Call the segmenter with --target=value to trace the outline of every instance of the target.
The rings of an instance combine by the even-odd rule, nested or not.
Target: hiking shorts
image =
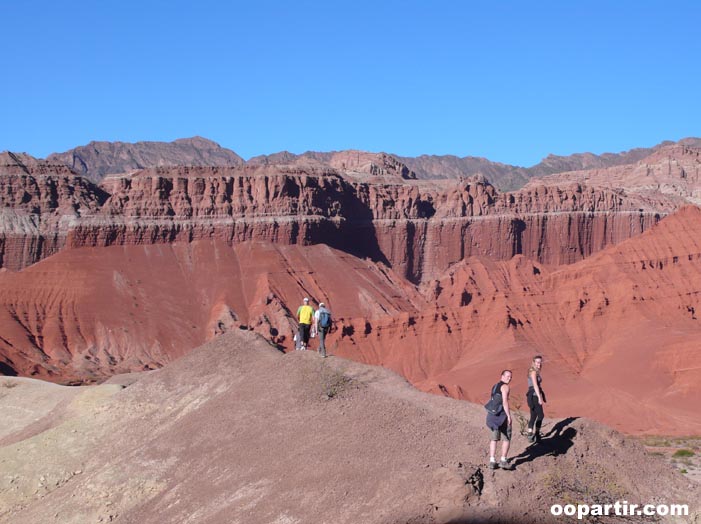
[[[509,441],[511,440],[512,432],[512,427],[508,425],[508,421],[506,421],[496,429],[490,429],[491,433],[491,441],[500,441],[503,434],[504,440]]]

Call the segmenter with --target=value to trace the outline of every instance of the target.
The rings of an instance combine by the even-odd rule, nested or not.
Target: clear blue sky
[[[0,40],[3,61],[0,82],[0,150],[23,151],[41,157],[96,140],[122,141],[163,140],[202,135],[246,157],[279,151],[334,150],[352,148],[414,156],[425,153],[481,156],[515,165],[533,165],[549,153],[615,152],[701,134],[701,40],[698,36],[701,1],[472,2],[416,1],[278,2],[148,1],[65,2],[3,1]]]

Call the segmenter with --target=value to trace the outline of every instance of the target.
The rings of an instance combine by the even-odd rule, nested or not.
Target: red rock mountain
[[[70,172],[54,175],[13,174],[20,168],[10,164],[0,178],[0,205],[5,215],[0,232],[0,255],[3,267],[17,271],[65,247],[163,243],[217,238],[229,244],[246,240],[263,240],[284,244],[326,244],[359,256],[385,262],[414,284],[436,276],[452,264],[475,254],[501,260],[520,254],[547,264],[570,263],[647,229],[675,206],[663,198],[645,202],[614,189],[595,190],[575,184],[562,188],[535,187],[511,194],[500,194],[489,184],[479,180],[434,182],[405,180],[403,170],[387,169],[365,173],[315,166],[247,166],[239,168],[156,168],[121,177],[109,177],[98,187]]]
[[[12,154],[3,155],[0,167],[0,257],[0,371],[64,381],[97,380],[118,372],[160,367],[223,332],[242,328],[255,330],[281,349],[290,350],[296,306],[304,295],[330,304],[338,327],[329,340],[335,354],[393,368],[424,390],[480,402],[495,374],[508,365],[518,371],[515,388],[523,390],[523,373],[534,352],[546,356],[550,414],[586,414],[632,433],[698,433],[698,376],[696,298],[701,292],[696,242],[701,221],[697,208],[685,209],[661,221],[684,201],[676,194],[639,191],[623,187],[594,188],[570,181],[557,186],[535,185],[503,195],[483,179],[437,181],[413,180],[404,165],[387,156],[345,152],[332,158],[234,167],[160,167],[107,178],[98,186],[64,167]],[[638,378],[620,372],[630,367]]]
[[[325,153],[308,152],[301,155],[296,155],[286,152],[265,156],[254,157],[246,163],[251,166],[267,165],[293,165],[305,167],[310,166],[327,166],[341,171],[348,175],[355,173],[361,174],[385,176],[397,176],[403,179],[417,179],[416,174],[395,157],[384,153],[372,153],[354,150]]]
[[[512,191],[523,187],[531,178],[579,170],[602,169],[614,166],[633,164],[661,149],[675,143],[666,141],[650,148],[638,148],[620,153],[605,153],[601,155],[586,153],[565,156],[549,155],[539,163],[529,168],[513,166],[475,157],[466,157],[462,158],[450,155],[439,156],[433,155],[424,155],[417,157],[396,157],[423,179],[452,178],[476,175],[483,175],[501,191]],[[677,144],[696,148],[701,147],[701,138],[687,138],[677,142]]]
[[[540,185],[556,186],[574,182],[602,188],[622,188],[629,194],[633,194],[643,199],[657,199],[663,194],[668,200],[680,203],[686,202],[701,205],[701,147],[692,147],[688,145],[671,145],[659,149],[634,164],[605,168],[561,173],[531,180],[529,186],[534,187]]]
[[[355,321],[351,346],[340,344],[340,354],[383,365],[400,372],[421,389],[479,402],[501,369],[518,369],[513,385],[521,393],[525,392],[525,372],[533,355],[542,354],[546,358],[544,389],[551,393],[547,410],[563,416],[574,412],[602,420],[628,433],[659,432],[672,434],[701,433],[698,405],[701,395],[701,354],[696,350],[701,339],[698,311],[701,306],[701,210],[690,206],[665,219],[644,234],[608,248],[576,264],[552,269],[518,256],[505,263],[475,258],[456,264],[435,282],[426,282],[422,288],[425,299],[434,306],[402,317]]]
[[[235,153],[210,140],[198,137],[179,139],[169,143],[163,142],[138,142],[134,143],[114,142],[93,142],[62,153],[54,153],[46,159],[53,164],[59,163],[67,165],[77,173],[94,182],[98,182],[107,175],[125,173],[149,167],[168,166],[238,166],[244,163],[243,159]]]
[[[613,166],[632,164],[662,148],[674,144],[667,141],[650,148],[639,148],[620,153],[606,153],[599,155],[587,153],[564,156],[550,155],[537,164],[529,168],[514,166],[471,156],[461,158],[453,155],[424,155],[412,157],[349,150],[334,152],[308,152],[298,155],[286,151],[269,155],[263,155],[251,158],[247,163],[251,165],[292,164],[298,165],[321,164],[348,171],[356,170],[365,173],[387,170],[404,172],[405,178],[438,179],[465,178],[478,175],[485,178],[501,191],[511,191],[519,189],[532,178],[563,172],[588,169],[601,169]],[[94,182],[98,182],[108,174],[121,174],[144,168],[171,166],[241,166],[245,161],[232,151],[221,147],[215,142],[199,137],[170,142],[141,142],[133,143],[111,142],[95,142],[61,153],[51,154],[48,160],[53,163],[62,163]],[[695,138],[682,139],[677,144],[696,148],[701,147],[701,139]]]

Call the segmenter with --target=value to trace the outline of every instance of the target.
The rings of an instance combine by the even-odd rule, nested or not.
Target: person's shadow
[[[556,456],[565,454],[573,444],[573,440],[577,433],[575,429],[568,426],[579,417],[570,417],[560,421],[552,427],[550,431],[541,438],[538,442],[531,445],[513,459],[512,466],[516,467],[521,464],[535,460],[537,458],[548,455]]]

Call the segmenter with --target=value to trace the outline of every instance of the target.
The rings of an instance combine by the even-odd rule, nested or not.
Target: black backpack
[[[503,411],[503,402],[502,395],[500,389],[502,383],[501,381],[492,386],[491,392],[490,399],[484,406],[488,413],[494,415],[500,415]]]

